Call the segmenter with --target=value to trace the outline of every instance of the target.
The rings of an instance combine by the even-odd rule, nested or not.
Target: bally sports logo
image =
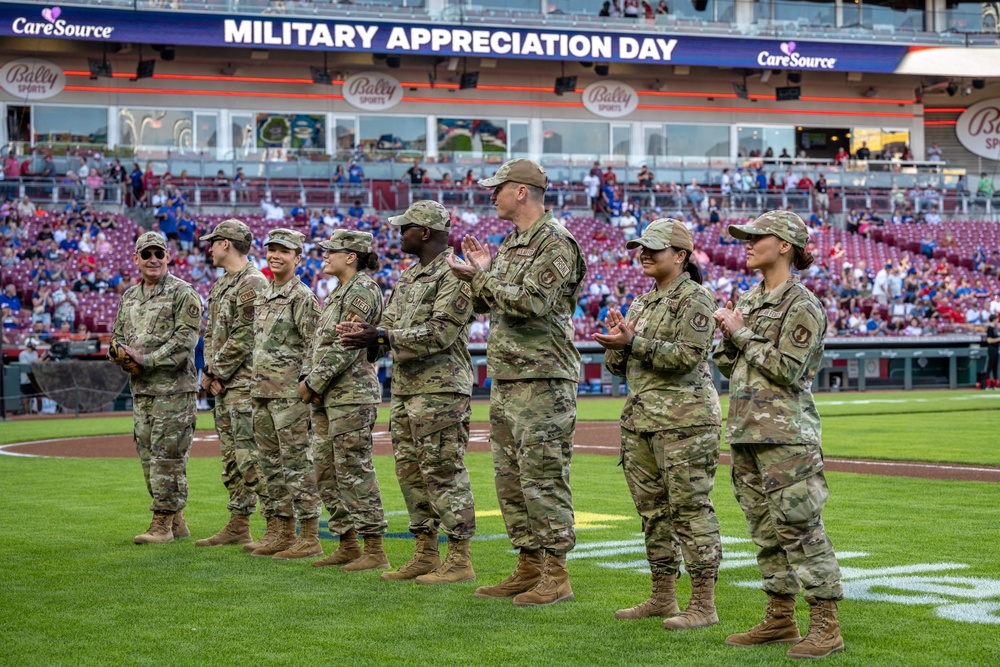
[[[403,93],[400,82],[394,78],[386,74],[374,72],[364,72],[350,76],[345,80],[342,88],[344,99],[354,107],[365,110],[384,110],[395,106],[401,101]]]
[[[80,24],[70,23],[61,17],[62,11],[60,7],[56,6],[51,8],[42,8],[41,13],[42,21],[33,21],[23,17],[16,18],[12,23],[12,29],[15,34],[21,35],[94,39],[110,39],[114,30],[114,26],[109,26],[93,24]]]
[[[773,54],[765,50],[758,53],[757,62],[760,66],[768,68],[795,69],[834,69],[837,62],[836,58],[804,56],[796,51],[797,44],[792,41],[780,43],[779,48],[782,54]]]
[[[993,160],[1000,160],[1000,98],[994,98],[977,103],[966,109],[957,120],[956,127],[956,135],[963,146],[976,155]]]
[[[3,91],[23,101],[29,101],[47,99],[56,95],[63,91],[66,82],[63,70],[55,64],[44,60],[27,58],[14,60],[4,64],[0,71],[0,85]]]
[[[638,98],[635,89],[624,83],[611,80],[602,80],[589,85],[583,90],[582,98],[585,108],[593,114],[603,117],[621,117],[629,114],[637,108]]]

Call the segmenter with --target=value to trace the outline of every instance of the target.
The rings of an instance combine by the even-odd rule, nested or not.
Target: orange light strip
[[[292,99],[342,100],[344,95],[245,91],[183,90],[166,90],[162,89],[83,86],[66,86],[64,90],[87,92],[122,93],[165,95],[181,95]],[[701,111],[719,113],[746,113],[855,116],[862,115],[877,117],[904,118],[912,118],[914,113],[901,113],[858,111],[786,109],[760,109],[741,107],[722,108],[710,106],[678,105],[637,105],[639,109],[671,111]],[[403,101],[419,103],[444,104],[468,104],[514,106],[561,107],[582,107],[582,102],[568,102],[525,100],[496,100],[449,98],[404,97]]]
[[[966,108],[931,108],[925,107],[924,111],[925,114],[930,113],[964,113],[966,110]]]
[[[305,85],[314,85],[313,79],[201,75],[155,74],[151,79],[189,81],[265,83],[275,83]],[[802,96],[800,101],[863,104],[915,104],[913,99],[877,99],[812,96]],[[730,92],[644,91],[637,91],[639,96],[662,97],[736,99],[736,95]],[[479,84],[477,90],[508,92],[533,92],[548,93],[552,91],[552,87],[491,85]],[[408,88],[458,90],[460,85],[452,83],[400,82],[402,86]],[[65,76],[90,77],[89,71],[64,71]],[[128,73],[114,73],[113,78],[133,79],[135,75]],[[750,95],[750,99],[768,100],[773,99],[773,95]],[[345,81],[334,79],[332,85],[342,85]],[[574,93],[582,93],[583,89],[578,87]]]
[[[926,126],[938,126],[957,125],[957,120],[943,120],[941,121],[925,121],[924,124]]]

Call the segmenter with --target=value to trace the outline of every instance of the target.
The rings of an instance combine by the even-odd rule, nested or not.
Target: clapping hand
[[[713,316],[724,336],[728,338],[744,326],[744,321],[742,311],[734,310],[732,301],[730,299],[725,307],[716,310]]]
[[[621,350],[631,343],[634,337],[635,322],[626,324],[625,318],[618,309],[609,309],[605,323],[608,330],[607,334],[596,333],[592,335],[593,340],[609,350]]]
[[[493,260],[488,247],[484,246],[473,236],[466,235],[463,240],[461,245],[466,264],[460,264],[454,255],[447,256],[446,260],[454,275],[465,282],[470,282],[477,272],[488,270]]]

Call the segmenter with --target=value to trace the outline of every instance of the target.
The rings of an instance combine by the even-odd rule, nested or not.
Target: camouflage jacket
[[[735,308],[743,313],[745,326],[717,345],[713,358],[720,371],[730,379],[730,402],[726,432],[727,443],[821,444],[820,418],[811,393],[812,382],[820,366],[828,321],[820,301],[794,275],[769,293],[763,292],[763,281],[741,296]]]
[[[252,354],[254,343],[254,302],[269,282],[251,261],[246,266],[232,274],[227,273],[218,279],[211,289],[208,300],[209,322],[204,338],[205,372],[218,380],[227,388],[250,387],[252,373]]]
[[[311,364],[311,347],[314,339],[319,309],[317,296],[296,276],[283,285],[269,284],[255,301],[254,326],[253,375],[250,390],[251,396],[263,398],[298,398],[298,388],[299,378],[308,374]]]
[[[142,283],[129,288],[121,297],[113,329],[114,338],[132,347],[143,355],[143,372],[130,378],[132,395],[162,396],[197,391],[194,351],[198,340],[202,314],[201,298],[190,284],[168,273],[154,288],[149,289]]]
[[[453,275],[445,259],[454,252],[449,247],[426,266],[415,263],[403,271],[386,306],[381,325],[389,335],[389,344],[380,347],[376,356],[381,357],[391,349],[393,356],[392,392],[398,396],[428,393],[456,393],[471,395],[473,377],[471,359],[468,347],[469,323],[473,313],[471,288]]]
[[[383,307],[383,300],[379,287],[367,274],[359,272],[346,283],[338,286],[327,298],[324,308],[319,318],[318,326],[312,347],[311,367],[305,379],[308,386],[314,391],[323,395],[325,406],[379,403],[380,399],[376,365],[368,361],[366,350],[348,350],[341,346],[335,327],[338,323],[352,320],[365,321],[375,326],[380,323]]]
[[[631,354],[609,350],[605,351],[605,365],[611,373],[628,378],[629,393],[622,413],[621,426],[636,432],[647,432],[706,425],[721,425],[721,410],[708,361],[716,326],[713,316],[715,302],[711,292],[683,273],[666,287],[640,296],[633,303],[626,316],[626,323],[635,325]]]
[[[541,379],[546,378],[580,381],[580,355],[574,344],[574,327],[572,319],[577,297],[586,273],[586,266],[579,246],[571,234],[554,220],[549,210],[523,232],[513,231],[504,239],[488,271],[478,271],[471,282],[476,312],[491,313],[490,337],[487,348],[488,375],[495,380]]]

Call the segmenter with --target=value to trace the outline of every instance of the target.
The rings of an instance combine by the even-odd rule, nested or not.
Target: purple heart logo
[[[790,56],[795,51],[796,47],[796,42],[785,42],[780,45],[781,50],[785,55]]]
[[[44,8],[41,12],[43,18],[52,23],[61,15],[61,8],[57,6],[52,8]]]

